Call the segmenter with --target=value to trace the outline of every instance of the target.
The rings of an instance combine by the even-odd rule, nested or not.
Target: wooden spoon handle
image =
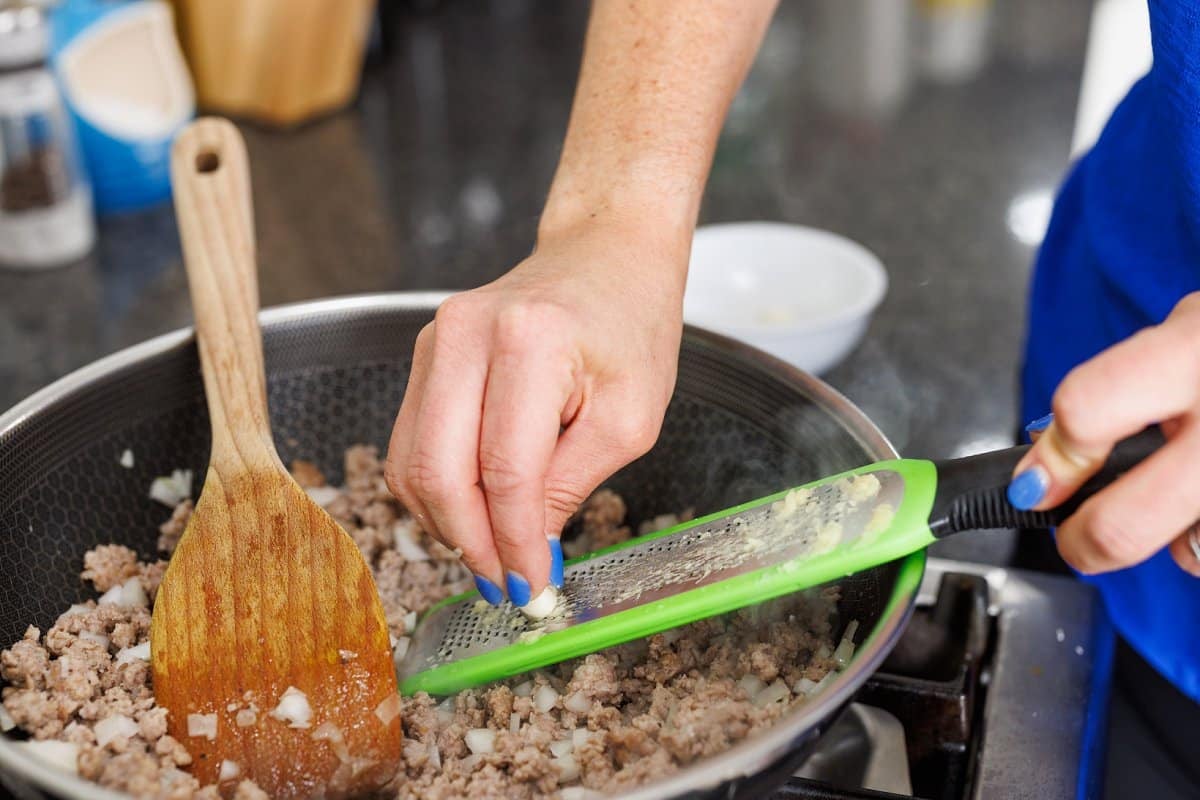
[[[232,123],[220,118],[202,118],[189,125],[177,138],[172,149],[171,172],[174,200],[195,319],[195,327],[213,435],[211,467],[220,471],[275,467],[280,463],[271,439],[261,338],[257,317],[259,303],[254,252],[254,231],[248,162],[244,141]]]

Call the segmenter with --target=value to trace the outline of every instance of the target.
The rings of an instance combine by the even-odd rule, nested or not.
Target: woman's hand
[[[655,443],[674,385],[682,325],[682,302],[689,237],[663,237],[642,229],[640,221],[591,222],[541,238],[534,254],[496,282],[448,299],[417,339],[411,375],[389,446],[386,468],[388,485],[431,534],[450,548],[459,548],[485,599],[498,604],[503,586],[516,606],[527,606],[549,583],[562,584],[562,554],[557,539],[570,514],[605,478],[645,452]]]
[[[1015,471],[1008,498],[1019,508],[1040,510],[1057,507],[1097,471],[1118,441],[1158,422],[1169,442],[1156,453],[1089,500],[1058,528],[1057,543],[1064,560],[1083,573],[1100,573],[1138,564],[1168,545],[1175,561],[1187,572],[1200,578],[1200,563],[1187,536],[1200,517],[1200,292],[1185,297],[1162,324],[1142,331],[1072,370],[1062,382],[1053,397],[1053,417]]]

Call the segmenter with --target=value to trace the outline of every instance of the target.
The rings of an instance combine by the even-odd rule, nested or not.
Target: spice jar
[[[91,250],[95,237],[90,187],[83,173],[72,126],[54,78],[45,63],[49,48],[49,29],[43,8],[35,3],[0,0],[0,266],[31,268],[47,268],[74,261]]]

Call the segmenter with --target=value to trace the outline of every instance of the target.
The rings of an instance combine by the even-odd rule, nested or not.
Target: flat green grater
[[[429,610],[420,620],[399,670],[401,693],[443,695],[531,670],[831,581],[903,557],[952,533],[987,528],[1050,528],[1071,514],[1082,502],[1154,451],[1163,441],[1156,428],[1119,443],[1103,469],[1065,504],[1045,512],[1022,512],[1010,505],[1004,493],[1013,470],[1029,446],[1023,446],[945,461],[898,459],[869,465],[744,504],[592,553],[566,563],[558,605],[549,618],[532,622],[508,602],[492,608],[474,592],[447,599]]]

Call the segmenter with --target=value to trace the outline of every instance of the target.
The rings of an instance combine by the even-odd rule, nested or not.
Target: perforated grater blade
[[[918,549],[932,540],[925,522],[929,503],[913,510],[905,506],[906,477],[930,478],[931,463],[896,461],[877,464],[774,495],[602,550],[567,563],[558,606],[547,620],[531,621],[507,601],[494,609],[474,593],[451,598],[429,610],[419,624],[400,668],[401,691],[407,695],[422,690],[436,696],[557,662],[832,580],[851,572],[856,550],[880,537],[903,514],[923,532],[894,555],[883,554],[876,564]]]

